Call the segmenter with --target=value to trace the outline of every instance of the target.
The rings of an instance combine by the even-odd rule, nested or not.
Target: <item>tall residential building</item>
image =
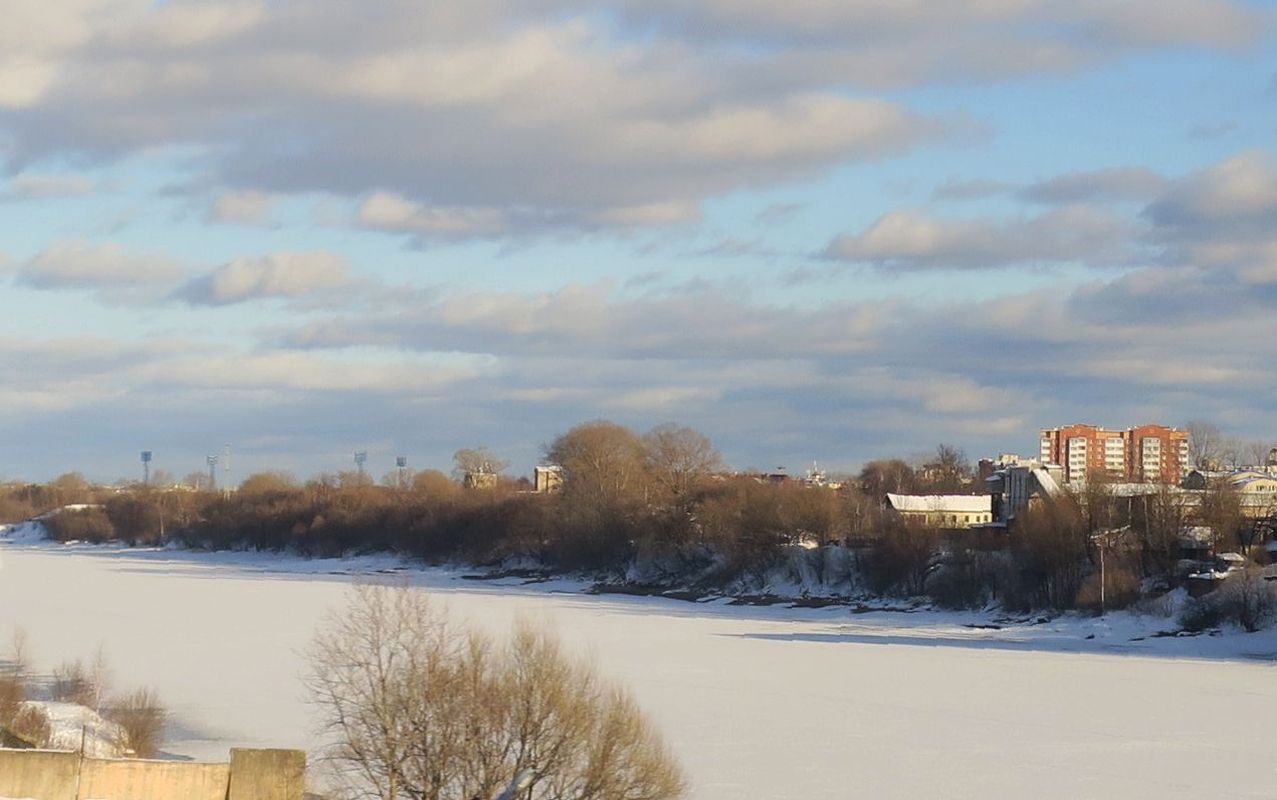
[[[1057,464],[1063,468],[1064,480],[1070,483],[1084,481],[1088,474],[1102,473],[1115,481],[1139,483],[1179,483],[1188,462],[1188,431],[1157,425],[1144,425],[1120,431],[1110,430],[1092,425],[1078,424],[1065,427],[1041,430],[1040,455],[1043,462]]]

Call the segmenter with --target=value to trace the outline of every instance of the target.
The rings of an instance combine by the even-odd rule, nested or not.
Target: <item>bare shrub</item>
[[[158,754],[163,743],[163,735],[167,712],[154,689],[143,688],[113,700],[105,710],[104,716],[119,726],[121,735],[118,745],[138,758],[151,758]]]
[[[1229,578],[1216,590],[1187,604],[1180,617],[1180,624],[1185,630],[1198,631],[1230,623],[1237,625],[1248,632],[1256,632],[1270,627],[1277,622],[1277,588],[1263,578],[1262,570],[1251,567]]]
[[[1087,576],[1082,582],[1077,594],[1076,603],[1077,608],[1097,613],[1126,608],[1132,604],[1140,597],[1140,579],[1135,569],[1120,563],[1109,564],[1103,572],[1098,570]],[[1100,591],[1102,575],[1104,584],[1103,596]]]
[[[87,666],[79,659],[64,662],[52,670],[50,692],[53,701],[73,703],[94,709],[100,708],[103,696],[109,682],[107,665],[104,653],[100,650],[93,663]]]
[[[19,711],[8,728],[11,734],[27,745],[34,748],[43,748],[48,746],[52,733],[49,721],[46,714],[39,708],[35,706],[26,706]]]
[[[918,596],[923,594],[929,569],[935,562],[940,547],[940,531],[936,528],[921,522],[910,520],[890,519],[885,527],[876,545],[866,560],[865,571],[871,586],[878,593],[896,592],[904,596]]]
[[[86,541],[92,543],[100,543],[113,540],[116,536],[116,530],[106,512],[100,508],[90,508],[62,511],[43,521],[50,539],[61,542],[72,541]]]
[[[0,728],[9,728],[21,710],[22,704],[27,698],[26,684],[20,677],[10,674],[0,675]]]
[[[1064,497],[1030,509],[1019,516],[1012,537],[1012,551],[1016,566],[1016,581],[1003,588],[1003,602],[1009,608],[1023,609],[1040,608],[1067,609],[1073,607],[1089,565],[1087,559],[1088,537],[1084,517],[1074,498]]]
[[[395,800],[420,797],[447,798],[492,797],[520,775],[527,781],[519,800],[622,800],[665,800],[683,796],[682,773],[658,735],[624,691],[601,680],[587,664],[568,658],[553,635],[523,624],[505,645],[453,625],[431,606],[423,593],[411,589],[361,586],[353,589],[347,610],[331,616],[311,647],[309,684],[330,744],[325,755],[336,777],[354,796]]]

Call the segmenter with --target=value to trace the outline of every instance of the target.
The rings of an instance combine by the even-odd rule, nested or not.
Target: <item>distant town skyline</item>
[[[304,475],[353,467],[356,450],[378,478],[403,454],[412,468],[446,467],[455,449],[487,445],[529,476],[543,444],[579,422],[604,417],[641,431],[670,421],[705,432],[735,467],[852,470],[871,458],[922,453],[948,441],[974,458],[1007,450],[1035,454],[1040,428],[1077,421],[1119,428],[1206,419],[1241,439],[1269,439],[1277,401],[1277,233],[1277,10],[1258,0],[1135,0],[1123,3],[941,3],[568,0],[457,3],[222,0],[13,0],[0,39],[0,478],[46,479],[71,468],[102,481],[141,473],[140,450],[154,451],[153,468],[185,476],[232,442],[235,475],[277,468]]]

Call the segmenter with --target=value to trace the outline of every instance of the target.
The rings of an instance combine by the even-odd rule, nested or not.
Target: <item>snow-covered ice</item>
[[[1066,618],[994,629],[988,615],[932,612],[852,614],[847,608],[794,609],[580,594],[581,585],[566,581],[524,586],[515,580],[475,582],[445,569],[405,570],[391,557],[316,562],[246,553],[212,554],[0,542],[0,638],[15,624],[27,629],[37,666],[47,669],[65,657],[89,658],[103,644],[120,686],[154,685],[176,713],[166,749],[180,755],[221,760],[230,746],[309,746],[310,715],[300,683],[304,649],[325,609],[339,605],[354,572],[393,573],[434,592],[456,615],[498,632],[522,615],[553,623],[570,646],[591,654],[602,671],[628,685],[664,732],[692,776],[694,800],[879,797],[904,798],[1271,797],[1274,778],[1271,722],[1277,709],[1277,634],[1154,638],[1171,621],[1123,614],[1100,619]]]

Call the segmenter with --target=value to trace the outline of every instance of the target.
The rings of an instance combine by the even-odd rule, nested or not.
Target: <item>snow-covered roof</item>
[[[1107,490],[1111,495],[1121,497],[1133,497],[1159,495],[1163,492],[1167,492],[1171,494],[1187,494],[1191,492],[1173,484],[1147,483],[1114,483],[1109,486]]]
[[[1055,497],[1062,493],[1058,483],[1046,467],[1038,467],[1033,469],[1033,474],[1043,492],[1050,497]]]
[[[896,511],[922,513],[926,512],[949,513],[990,513],[992,509],[992,497],[988,495],[907,495],[887,493],[887,501]]]

